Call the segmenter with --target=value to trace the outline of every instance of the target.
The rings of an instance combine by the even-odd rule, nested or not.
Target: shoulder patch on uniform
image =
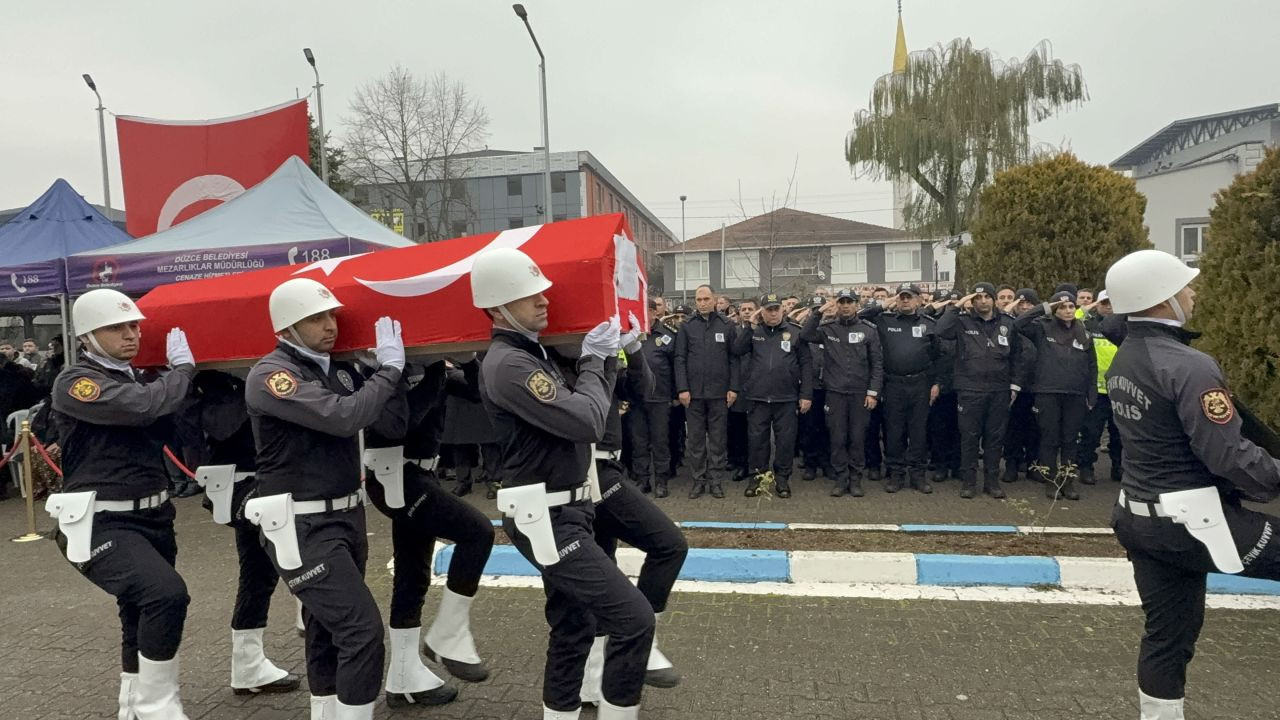
[[[265,381],[266,386],[270,393],[276,397],[281,399],[286,398],[295,394],[297,387],[297,381],[287,370],[278,370],[267,377]]]
[[[1217,424],[1227,424],[1235,416],[1235,411],[1229,395],[1225,389],[1215,388],[1202,392],[1200,400],[1204,415],[1211,421]]]
[[[95,381],[88,377],[80,377],[72,383],[68,391],[70,396],[82,402],[92,402],[96,400],[100,397],[101,391],[100,387]]]
[[[557,386],[555,382],[548,373],[540,369],[531,373],[527,378],[525,382],[526,387],[534,397],[543,402],[551,402],[555,400],[557,396]]]

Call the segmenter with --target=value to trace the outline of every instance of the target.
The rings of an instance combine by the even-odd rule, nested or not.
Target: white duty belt
[[[1209,486],[1188,490],[1160,493],[1156,504],[1132,500],[1121,490],[1119,498],[1120,504],[1134,514],[1151,517],[1167,517],[1177,524],[1183,525],[1194,538],[1206,547],[1214,564],[1222,572],[1232,574],[1243,572],[1244,567],[1223,510],[1217,487]]]
[[[246,505],[245,515],[253,523],[261,528],[265,537],[271,542],[275,550],[277,563],[285,570],[294,570],[302,566],[294,517],[301,515],[354,510],[364,503],[363,489],[340,498],[302,501],[294,501],[290,492],[251,499]]]
[[[169,493],[164,491],[133,500],[96,500],[96,490],[71,493],[56,493],[48,496],[45,507],[50,516],[57,520],[60,530],[67,540],[67,559],[72,562],[87,562],[90,558],[92,538],[93,516],[98,512],[125,512],[156,508],[168,503]]]

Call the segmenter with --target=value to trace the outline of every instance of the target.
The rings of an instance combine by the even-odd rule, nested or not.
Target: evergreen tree
[[[333,141],[331,132],[326,132],[324,145],[328,158],[329,187],[338,193],[344,195],[350,191],[353,187],[352,183],[344,176],[342,169],[345,159],[345,151]],[[308,112],[309,132],[309,165],[317,177],[321,177],[321,165],[320,161],[321,143],[319,128],[313,116]]]
[[[1205,334],[1196,346],[1216,357],[1225,371],[1233,393],[1245,400],[1261,420],[1273,427],[1280,426],[1280,316],[1275,307],[1276,290],[1280,290],[1280,149],[1273,148],[1253,172],[1238,177],[1229,187],[1219,192],[1208,230],[1206,248],[1200,260],[1201,274],[1195,286],[1198,292],[1193,325]]]

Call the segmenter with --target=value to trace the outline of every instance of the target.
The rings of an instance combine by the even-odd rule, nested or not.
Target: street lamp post
[[[681,235],[681,273],[677,274],[681,276],[682,302],[687,304],[687,273],[688,269],[686,261],[686,257],[685,212],[685,203],[687,199],[687,195],[680,195],[681,207],[681,226],[682,230]]]
[[[321,175],[322,180],[327,186],[329,182],[324,122],[322,96],[321,92],[323,87],[318,74],[315,58],[310,48],[303,48],[305,59],[313,69],[316,81],[314,88],[316,93],[319,136],[319,144]]]
[[[534,44],[540,59],[539,69],[541,112],[541,123],[545,166],[544,171],[544,185],[545,201],[543,215],[543,223],[550,222],[553,218],[552,199],[551,160],[549,146],[548,104],[547,99],[545,56],[529,22],[527,11],[522,4],[517,3],[513,5],[514,12],[523,22]]]
[[[104,115],[105,109],[95,83],[89,74],[85,73],[82,76],[87,85],[94,93],[98,101],[97,107],[100,141],[101,164],[104,199],[104,204],[109,216],[111,208],[108,165]]]

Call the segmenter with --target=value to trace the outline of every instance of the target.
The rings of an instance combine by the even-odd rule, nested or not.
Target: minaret
[[[893,228],[898,229],[904,229],[904,206],[911,189],[911,179],[904,177],[891,178],[893,190]],[[902,17],[901,0],[898,0],[898,17],[896,39],[892,70],[894,74],[902,73],[906,70],[908,54]]]

